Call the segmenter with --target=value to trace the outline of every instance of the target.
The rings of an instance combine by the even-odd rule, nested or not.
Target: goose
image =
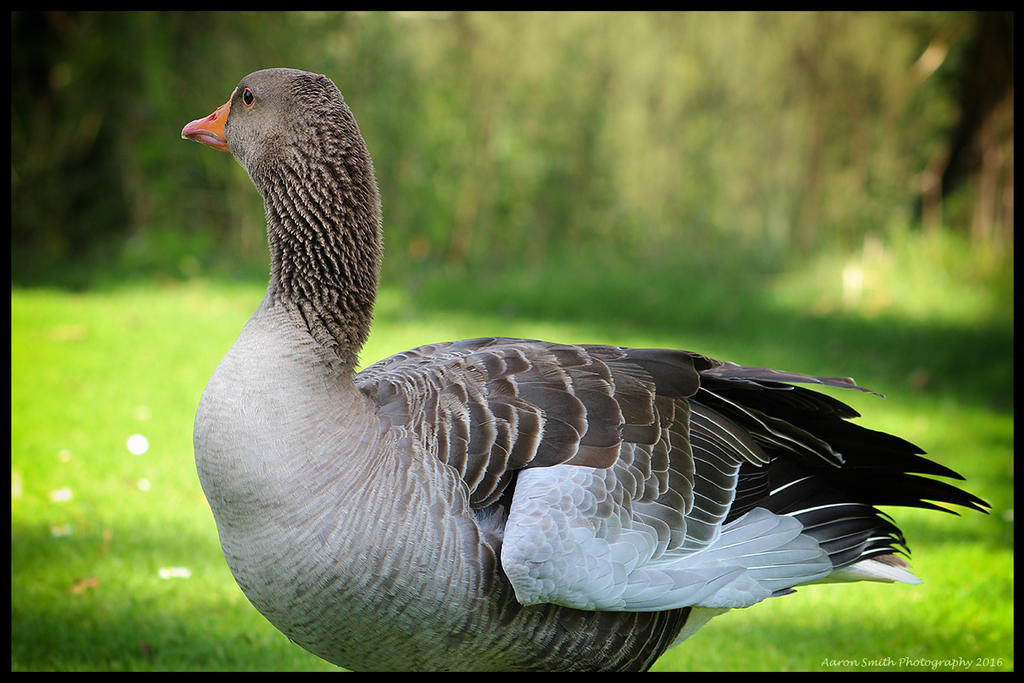
[[[181,136],[230,153],[245,168],[264,200],[271,265],[266,294],[207,383],[197,408],[194,427],[195,463],[230,571],[252,605],[291,641],[329,662],[351,670],[643,670],[714,617],[814,583],[858,580],[919,583],[909,568],[904,534],[877,505],[949,510],[941,502],[986,512],[987,502],[936,477],[963,478],[899,437],[857,426],[854,409],[803,384],[867,391],[851,380],[744,366],[681,350],[564,343],[497,337],[428,344],[387,358],[357,372],[357,356],[369,333],[381,259],[381,211],[373,165],[352,113],[328,76],[277,67],[245,75],[221,108],[184,126]]]

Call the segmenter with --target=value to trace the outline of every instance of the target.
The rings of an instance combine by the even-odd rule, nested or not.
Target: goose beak
[[[206,117],[195,120],[187,124],[183,129],[181,135],[183,139],[190,139],[223,151],[228,151],[228,146],[225,135],[225,125],[230,109],[230,100]]]

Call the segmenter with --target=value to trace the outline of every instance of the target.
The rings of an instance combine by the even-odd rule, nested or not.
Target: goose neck
[[[379,205],[371,169],[368,182],[345,186],[338,181],[354,177],[351,169],[308,166],[300,174],[288,168],[269,178],[263,191],[268,227],[268,239],[271,255],[271,280],[268,293],[274,303],[283,306],[297,314],[315,341],[341,360],[344,366],[354,370],[359,351],[368,337],[377,290],[381,255]]]

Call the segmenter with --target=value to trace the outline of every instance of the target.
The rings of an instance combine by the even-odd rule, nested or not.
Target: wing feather
[[[508,507],[500,563],[522,603],[551,602],[583,609],[660,610],[692,605],[709,608],[745,606],[804,582],[822,580],[838,568],[845,578],[911,576],[892,554],[906,549],[901,531],[874,505],[889,504],[938,508],[930,499],[984,510],[985,502],[946,483],[910,473],[960,478],[956,473],[921,456],[922,450],[897,437],[866,430],[847,421],[858,414],[840,401],[786,382],[797,382],[865,391],[848,378],[827,378],[723,363],[686,351],[555,344],[523,339],[486,338],[420,347],[377,363],[355,377],[362,391],[377,403],[382,426],[405,430],[421,456],[443,460],[473,509],[481,510],[500,500]],[[875,565],[899,567],[897,572],[878,571]]]
[[[630,499],[652,500],[672,488],[688,505],[692,498],[692,465],[677,464],[675,476],[668,467],[673,458],[689,459],[686,429],[674,436],[675,447],[666,438],[668,429],[686,409],[672,398],[696,390],[699,382],[696,368],[710,366],[704,357],[677,351],[636,350],[602,346],[573,346],[521,339],[488,338],[425,346],[399,354],[367,368],[355,378],[360,388],[380,406],[378,412],[386,422],[410,429],[429,452],[453,468],[467,488],[472,507],[485,507],[498,499],[518,469],[566,464],[607,469],[619,463],[625,444],[637,443],[647,446],[615,471],[629,481]]]

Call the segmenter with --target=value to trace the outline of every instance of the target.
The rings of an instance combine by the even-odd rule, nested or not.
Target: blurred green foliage
[[[1005,249],[1012,238],[1012,215],[1001,209],[1012,194],[1012,16],[965,13],[609,13],[486,12],[478,13],[16,13],[12,19],[12,261],[14,282],[82,285],[138,272],[184,276],[266,262],[260,200],[237,163],[179,140],[180,127],[224,102],[241,76],[260,68],[285,65],[326,73],[336,82],[353,110],[372,151],[382,191],[389,269],[398,273],[421,264],[490,269],[532,261],[559,249],[673,251],[703,259],[750,258],[773,265],[824,246],[857,249],[866,237],[938,217],[940,229],[970,231]],[[963,128],[965,84],[988,83],[1004,101],[1006,77],[1009,72],[1009,148],[1004,124],[982,142],[1001,154],[993,191],[982,191],[975,168],[956,151],[979,142],[956,143]],[[929,193],[956,159],[965,170],[928,202]],[[992,26],[1009,32],[1009,42],[989,39]]]

